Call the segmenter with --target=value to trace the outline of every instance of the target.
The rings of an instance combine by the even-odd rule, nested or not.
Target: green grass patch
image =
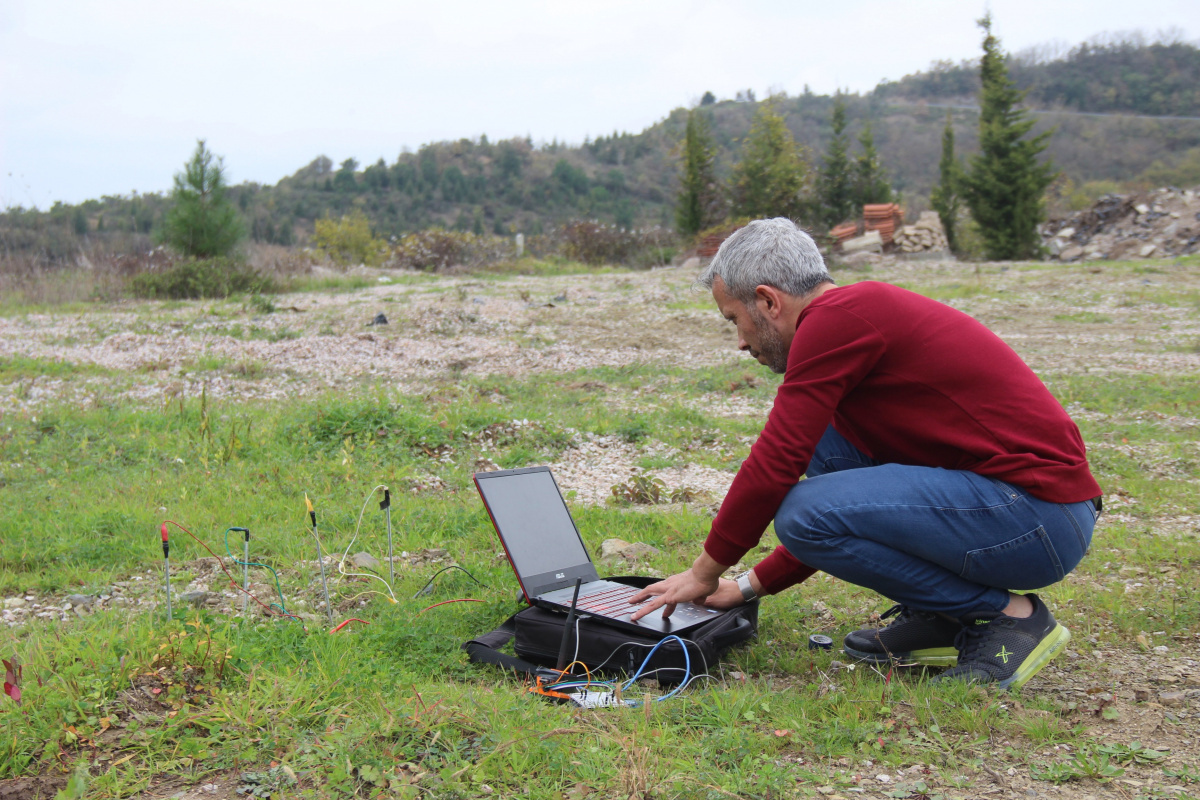
[[[1078,312],[1073,314],[1055,315],[1053,320],[1063,322],[1071,322],[1089,324],[1110,323],[1114,320],[1109,316],[1092,312]]]
[[[22,356],[0,356],[0,384],[46,377],[51,378],[63,378],[112,374],[112,370],[98,365],[90,364],[79,364],[59,359],[33,358]]]

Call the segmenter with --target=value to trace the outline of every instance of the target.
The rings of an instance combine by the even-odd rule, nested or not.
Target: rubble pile
[[[1091,208],[1062,219],[1051,220],[1041,227],[1043,242],[1050,256],[1064,262],[1145,258],[1166,258],[1197,252],[1200,248],[1200,195],[1197,191],[1162,188],[1145,193],[1133,195],[1105,195]]]
[[[893,237],[897,252],[910,253],[948,251],[949,247],[939,216],[935,211],[924,211],[920,215],[916,223],[902,227]]]

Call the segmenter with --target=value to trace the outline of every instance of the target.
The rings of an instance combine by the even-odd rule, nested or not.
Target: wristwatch
[[[749,578],[750,573],[748,572],[743,574],[736,579],[737,586],[741,592],[744,602],[750,602],[758,598],[758,594],[754,590]]]

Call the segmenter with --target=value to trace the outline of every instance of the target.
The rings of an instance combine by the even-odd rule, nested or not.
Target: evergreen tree
[[[938,214],[951,251],[958,252],[956,224],[961,204],[960,188],[963,180],[963,170],[954,153],[955,141],[951,115],[948,111],[942,138],[942,152],[939,164],[939,180],[931,194],[931,205]]]
[[[833,136],[822,163],[818,183],[818,193],[821,221],[828,227],[832,227],[850,218],[854,212],[854,189],[851,163],[848,153],[846,109],[840,93],[835,99],[831,120]]]
[[[1039,248],[1038,225],[1045,215],[1044,193],[1056,174],[1049,162],[1039,162],[1038,157],[1046,148],[1050,132],[1026,138],[1035,121],[1016,106],[1024,97],[1009,76],[1005,55],[991,29],[991,16],[987,15],[978,22],[985,34],[981,64],[982,88],[980,126],[980,152],[973,158],[963,186],[965,199],[980,229],[986,257],[993,260],[1008,260],[1035,257]]]
[[[861,151],[855,162],[855,173],[854,202],[856,208],[860,209],[867,204],[890,203],[893,197],[893,191],[887,180],[885,172],[881,165],[879,155],[874,143],[873,131],[869,121],[858,138]]]
[[[172,195],[173,205],[163,221],[161,237],[164,242],[188,255],[204,258],[229,254],[245,236],[246,228],[234,205],[226,196],[223,159],[209,151],[204,140],[199,140],[193,156],[185,165],[184,171],[175,175]]]
[[[722,216],[720,190],[715,174],[715,163],[716,151],[705,115],[697,109],[692,109],[688,115],[683,151],[682,178],[676,209],[676,227],[683,236],[692,236],[719,221]]]
[[[735,215],[755,218],[781,216],[798,219],[803,211],[803,192],[809,178],[809,167],[805,150],[795,142],[775,101],[772,97],[757,108],[744,146],[742,160],[734,167],[732,179],[733,210]]]

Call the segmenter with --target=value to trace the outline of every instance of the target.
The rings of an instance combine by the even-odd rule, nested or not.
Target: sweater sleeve
[[[841,306],[829,305],[809,308],[802,314],[789,352],[788,366],[764,430],[739,470],[712,526],[703,548],[719,564],[733,565],[757,543],[784,499],[806,471],[817,443],[830,423],[840,401],[874,367],[886,350],[885,339],[871,323]]]
[[[817,571],[792,556],[781,544],[768,556],[756,565],[753,570],[766,595],[776,594],[811,577]]]

